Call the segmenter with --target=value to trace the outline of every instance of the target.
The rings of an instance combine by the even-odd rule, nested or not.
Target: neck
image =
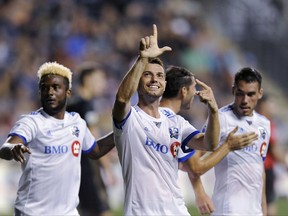
[[[181,107],[181,101],[174,98],[170,99],[162,98],[160,104],[161,107],[165,107],[169,108],[175,112],[176,113],[178,113],[180,111]]]
[[[160,114],[158,109],[159,107],[159,102],[158,100],[156,101],[152,102],[154,103],[149,103],[149,104],[142,102],[144,101],[139,101],[138,104],[139,107],[146,113],[151,116],[155,118],[160,118]]]

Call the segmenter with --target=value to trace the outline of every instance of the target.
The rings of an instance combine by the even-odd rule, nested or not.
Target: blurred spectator
[[[87,64],[82,64],[78,70],[79,85],[73,101],[67,106],[67,111],[72,112],[77,112],[86,122],[93,135],[96,137],[101,137],[101,128],[98,127],[99,116],[104,114],[107,104],[104,97],[103,98],[108,83],[105,72],[100,66],[93,63],[85,63]],[[112,215],[107,192],[106,189],[106,185],[113,183],[114,179],[112,170],[112,165],[107,155],[95,161],[90,160],[87,156],[83,155],[81,159],[81,181],[79,195],[80,202],[79,207],[80,214],[84,216],[110,216]],[[105,183],[101,172],[102,171],[105,176]]]

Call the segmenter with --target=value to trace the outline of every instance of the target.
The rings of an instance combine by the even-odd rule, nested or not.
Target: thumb
[[[163,52],[168,51],[172,51],[172,48],[168,46],[165,46],[159,49]]]
[[[238,126],[236,126],[229,134],[230,136],[235,134],[237,132],[238,128]]]

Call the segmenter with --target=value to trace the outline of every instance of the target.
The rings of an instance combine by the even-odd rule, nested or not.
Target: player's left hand
[[[154,23],[153,28],[153,35],[147,36],[146,37],[141,39],[140,44],[139,50],[140,52],[140,57],[145,58],[149,58],[147,57],[153,58],[151,57],[156,57],[167,51],[171,51],[172,50],[170,47],[166,46],[159,48],[158,43],[158,36],[157,27]]]

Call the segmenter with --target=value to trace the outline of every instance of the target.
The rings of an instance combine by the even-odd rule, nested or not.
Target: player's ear
[[[185,97],[186,95],[188,90],[187,87],[183,86],[185,87],[183,87],[179,89],[179,93],[181,97]]]
[[[260,88],[259,90],[259,94],[258,99],[261,99],[263,96],[263,88]]]
[[[72,93],[72,90],[70,89],[68,89],[66,93],[67,98],[68,97],[71,97]]]

